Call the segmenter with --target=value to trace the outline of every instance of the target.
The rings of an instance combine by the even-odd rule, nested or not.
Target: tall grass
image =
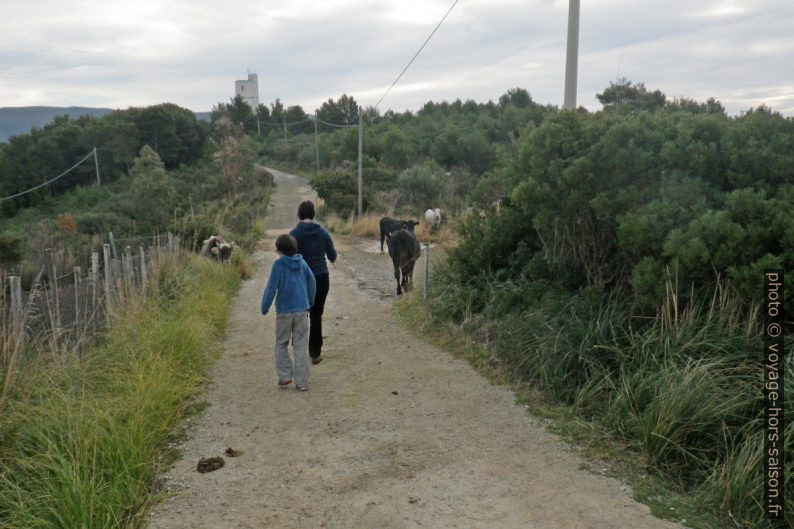
[[[0,526],[10,528],[83,528],[142,527],[146,508],[153,497],[155,477],[169,461],[168,441],[172,439],[179,420],[184,417],[225,325],[230,301],[239,279],[233,267],[221,267],[191,255],[185,267],[163,266],[156,279],[152,298],[114,320],[102,345],[57,367],[50,362],[29,366],[20,376],[0,414]]]
[[[547,285],[534,285],[517,281],[501,281],[485,273],[477,285],[462,284],[442,266],[433,281],[430,309],[436,322],[454,321],[481,343],[488,343],[503,372],[518,382],[531,384],[552,400],[563,403],[580,416],[595,421],[636,450],[649,467],[668,477],[676,486],[735,527],[762,528],[762,445],[761,428],[763,372],[758,307],[743,305],[724,283],[718,283],[710,299],[682,302],[673,278],[667,280],[667,293],[655,318],[635,318],[630,303],[587,289],[575,294],[556,292]],[[794,451],[794,428],[790,424],[784,436],[785,451]],[[794,384],[787,379],[785,392],[789,401],[794,395]],[[794,494],[788,494],[785,508],[794,512]],[[794,371],[794,361],[789,354],[786,367]]]

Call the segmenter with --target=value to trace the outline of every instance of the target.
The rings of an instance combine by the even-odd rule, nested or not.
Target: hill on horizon
[[[76,118],[87,115],[95,117],[101,117],[114,111],[116,109],[88,107],[76,107],[27,106],[29,107],[0,107],[0,142],[8,140],[11,136],[28,133],[34,128],[42,128],[59,116],[67,115],[71,118]],[[210,121],[210,112],[195,112],[196,118],[206,121]]]

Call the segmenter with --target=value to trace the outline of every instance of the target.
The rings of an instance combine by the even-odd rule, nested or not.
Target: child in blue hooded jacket
[[[312,271],[297,250],[297,241],[289,234],[282,234],[276,240],[275,246],[280,257],[272,265],[270,276],[261,301],[261,313],[266,316],[275,298],[276,312],[276,331],[275,360],[279,387],[286,388],[294,379],[296,388],[300,391],[306,391],[309,373],[308,362],[309,309],[314,303],[316,284]],[[292,336],[294,363],[294,367],[288,351],[289,338]]]

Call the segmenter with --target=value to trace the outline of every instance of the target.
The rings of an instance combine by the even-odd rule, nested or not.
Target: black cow
[[[415,225],[419,225],[419,221],[394,219],[389,217],[384,217],[379,220],[380,232],[380,249],[383,254],[383,246],[384,240],[388,241],[391,233],[402,228],[406,228],[413,233]]]
[[[395,278],[397,282],[397,295],[401,295],[404,288],[406,292],[410,289],[412,282],[412,275],[415,263],[419,258],[421,253],[420,246],[413,232],[403,228],[391,233],[388,242],[388,250],[393,262]]]

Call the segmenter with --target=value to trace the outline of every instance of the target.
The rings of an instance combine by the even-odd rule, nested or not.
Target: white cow
[[[445,220],[445,216],[444,211],[440,208],[435,208],[426,210],[425,217],[427,224],[432,231],[436,230],[443,224]]]

